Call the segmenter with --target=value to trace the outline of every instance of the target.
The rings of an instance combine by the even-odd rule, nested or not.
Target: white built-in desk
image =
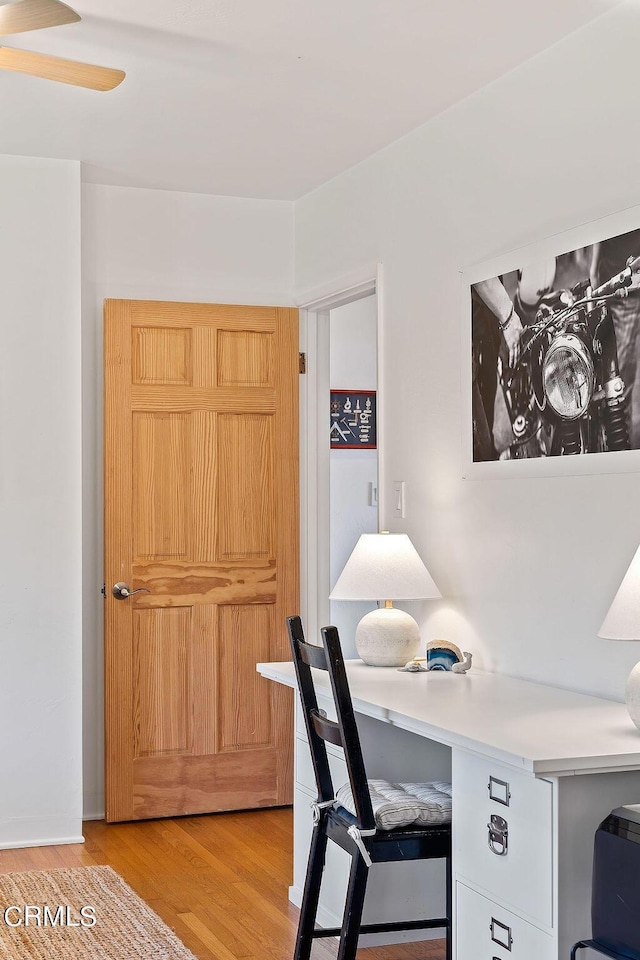
[[[453,787],[453,824],[456,960],[567,960],[572,942],[590,935],[590,899],[593,835],[600,821],[617,805],[640,802],[640,737],[623,704],[476,670],[462,676],[446,672],[399,673],[395,668],[375,668],[356,660],[346,662],[353,704],[361,718],[361,734],[369,776],[385,776],[380,764],[381,752],[389,759],[389,779],[397,779],[399,757],[406,759],[402,779],[429,780],[450,776]],[[310,831],[308,804],[315,790],[299,708],[296,723],[295,854],[292,899],[299,901]],[[268,679],[295,687],[293,663],[258,663],[258,671]],[[339,896],[332,902],[331,893],[341,885],[334,881],[325,902],[323,925],[339,925]],[[488,825],[493,814],[506,823],[506,841],[490,844]],[[320,704],[331,715],[331,696],[326,673],[314,671],[319,693],[326,688],[327,701]],[[397,900],[406,901],[395,879],[386,896],[397,916]],[[336,787],[347,779],[337,750],[332,759]],[[437,901],[443,878],[420,883],[421,892],[432,888]],[[375,911],[383,910],[384,882],[375,893]],[[327,870],[336,876],[346,865],[327,861]],[[371,771],[368,753],[379,766]],[[418,737],[425,749],[415,749]]]

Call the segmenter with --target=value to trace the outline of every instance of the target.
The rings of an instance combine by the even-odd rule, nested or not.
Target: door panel
[[[132,483],[133,487],[133,555],[138,560],[186,559],[189,552],[188,537],[190,532],[189,513],[192,492],[189,474],[192,448],[190,414],[169,414],[133,413]]]
[[[133,611],[134,700],[134,757],[184,753],[192,747],[189,700],[192,623],[192,607],[167,607]]]
[[[107,820],[119,820],[291,803],[292,739],[291,692],[258,677],[255,662],[289,657],[285,617],[298,610],[298,526],[297,313],[295,309],[109,300],[105,305],[105,570],[107,589],[105,621]],[[112,597],[110,588],[117,580],[144,591],[121,601]]]
[[[218,419],[217,461],[225,464],[226,468],[218,483],[218,543],[217,558],[221,560],[267,560],[274,552],[273,477],[273,433],[271,416],[222,414]]]
[[[242,637],[249,635],[256,636],[255,653],[257,662],[265,662],[260,660],[261,655],[269,656],[275,625],[273,621],[273,604],[249,605],[226,605],[219,608],[218,682],[219,732],[218,751],[223,752],[269,746],[272,736],[272,728],[269,689],[263,684],[253,665],[243,655]]]

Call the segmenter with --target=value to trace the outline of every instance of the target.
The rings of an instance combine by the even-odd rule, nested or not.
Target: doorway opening
[[[375,423],[375,405],[377,386],[377,320],[376,297],[374,293],[329,311],[329,343],[330,427],[334,432],[330,439],[329,478],[329,567],[330,587],[334,586],[361,533],[378,533],[378,451],[369,445],[374,435],[364,436],[358,428],[363,417]],[[338,601],[330,600],[329,622],[338,628],[345,658],[357,656],[354,641],[356,627],[359,621],[371,608],[371,602]]]
[[[356,657],[354,639],[356,623],[372,607],[370,603],[329,601],[329,594],[360,535],[377,532],[382,524],[381,497],[382,396],[380,372],[381,350],[381,264],[370,280],[348,288],[344,287],[318,301],[305,304],[301,312],[301,348],[307,353],[307,375],[301,378],[301,610],[308,638],[319,643],[319,628],[330,623],[338,627],[345,657]],[[376,405],[376,445],[360,441],[365,432],[356,429],[362,410],[370,398]],[[332,416],[332,391],[335,412],[340,402],[340,417]],[[343,437],[334,428],[332,441],[331,430],[338,419]]]

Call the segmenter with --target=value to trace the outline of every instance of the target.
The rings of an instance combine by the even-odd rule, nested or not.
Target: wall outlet
[[[371,480],[368,484],[368,500],[369,506],[374,507],[378,505],[378,495],[377,484]]]
[[[393,503],[392,516],[395,518],[405,518],[405,481],[392,481]]]

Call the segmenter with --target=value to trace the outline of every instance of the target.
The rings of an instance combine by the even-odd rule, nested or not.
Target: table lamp
[[[640,640],[640,546],[635,554],[615,596],[598,634],[602,639],[623,640]],[[625,693],[625,700],[629,714],[635,725],[640,729],[640,662],[632,670],[627,681]]]
[[[331,600],[376,601],[385,605],[363,616],[356,629],[355,643],[358,654],[365,663],[375,666],[403,666],[418,654],[420,647],[420,637],[418,625],[412,616],[393,607],[393,600],[413,600],[442,597],[439,591],[407,534],[382,533],[376,534],[362,534],[348,560],[330,595]]]

